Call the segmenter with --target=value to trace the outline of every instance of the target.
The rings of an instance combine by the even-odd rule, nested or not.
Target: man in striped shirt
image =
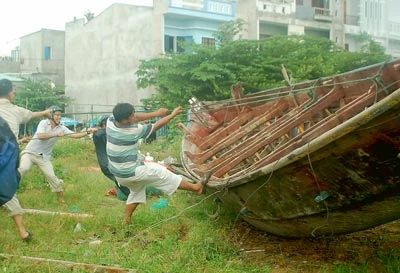
[[[148,138],[151,134],[170,122],[171,120],[182,112],[182,107],[178,107],[173,110],[171,114],[167,115],[168,108],[161,108],[156,111],[149,113],[135,113],[133,105],[126,103],[118,103],[113,110],[113,115],[108,119],[106,128],[107,140],[107,153],[109,160],[109,168],[111,172],[116,178],[118,183],[129,188],[130,193],[126,202],[126,209],[123,224],[129,224],[133,213],[139,204],[146,202],[146,195],[145,190],[147,185],[151,186],[164,192],[171,196],[178,189],[191,191],[197,194],[202,194],[203,189],[203,185],[200,183],[193,184],[185,180],[180,176],[173,173],[163,166],[154,162],[145,163],[138,156],[138,150],[139,140]],[[139,121],[146,120],[155,117],[163,117],[154,123],[140,124]]]

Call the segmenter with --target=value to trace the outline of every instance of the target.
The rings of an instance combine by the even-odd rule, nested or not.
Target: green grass
[[[92,169],[97,166],[94,147],[90,139],[63,139],[56,144],[52,161],[58,176],[64,180],[66,208],[56,203],[56,195],[51,192],[39,170],[34,166],[21,181],[18,197],[24,208],[52,211],[67,212],[77,211],[94,216],[87,218],[68,217],[58,215],[24,214],[25,227],[34,233],[34,240],[28,244],[21,242],[11,219],[4,210],[0,211],[2,219],[0,226],[0,253],[10,255],[36,257],[84,263],[116,266],[133,269],[144,272],[251,272],[257,265],[246,263],[237,256],[235,247],[230,243],[227,227],[232,219],[232,212],[224,211],[218,221],[209,218],[205,212],[206,208],[212,209],[213,203],[212,198],[202,200],[207,196],[197,196],[187,192],[179,191],[171,197],[162,196],[168,203],[167,208],[155,209],[150,205],[159,201],[159,196],[149,196],[147,204],[139,206],[133,217],[132,225],[125,227],[121,225],[125,204],[114,197],[106,197],[105,193],[114,185],[101,172]],[[70,269],[63,265],[40,263],[8,258],[1,261],[0,272],[93,272],[80,268]],[[160,160],[170,155],[161,144],[145,144],[141,147],[142,153],[149,152],[156,158]],[[77,222],[85,229],[80,232],[73,232]],[[94,240],[101,240],[101,244],[93,247],[89,243]],[[267,272],[264,267],[258,272]],[[176,153],[178,148],[171,147]]]
[[[98,166],[93,145],[91,139],[62,139],[55,145],[53,162],[57,175],[64,180],[66,208],[56,203],[56,195],[50,191],[39,170],[35,167],[30,170],[21,182],[21,186],[18,192],[19,200],[24,208],[52,211],[86,213],[94,216],[86,218],[69,217],[58,215],[24,214],[25,227],[34,233],[34,240],[27,244],[19,239],[14,223],[3,209],[0,213],[0,253],[10,255],[35,257],[83,263],[115,266],[137,270],[137,272],[233,272],[274,272],[271,265],[261,261],[255,262],[243,255],[231,241],[230,232],[237,215],[224,206],[217,220],[207,215],[216,207],[212,196],[197,196],[187,192],[179,191],[171,197],[162,196],[168,203],[167,207],[160,209],[152,208],[152,204],[159,201],[159,196],[149,196],[147,204],[139,206],[133,217],[133,224],[126,227],[121,224],[126,203],[114,197],[106,197],[105,193],[114,185],[100,171],[93,168]],[[71,268],[55,263],[40,263],[13,258],[0,258],[0,272],[94,272],[93,270],[76,267]],[[164,142],[157,141],[150,144],[143,144],[140,149],[143,153],[150,152],[156,160],[161,160],[169,156],[179,158],[180,143],[169,143],[168,153]],[[335,266],[328,265],[317,272],[334,272],[338,273],[357,272],[369,272],[367,267],[339,264]],[[399,272],[398,252],[388,256],[383,255],[381,258],[389,272]],[[79,222],[84,230],[74,233],[74,228]],[[99,245],[91,246],[93,240],[101,240]]]

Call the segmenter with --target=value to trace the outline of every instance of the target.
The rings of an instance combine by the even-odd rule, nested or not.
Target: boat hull
[[[207,167],[215,165],[193,164],[198,159],[188,156],[200,146],[185,138],[183,142],[183,151],[190,151],[182,156],[182,161],[188,175],[194,180],[207,179],[209,192],[213,192],[225,205],[234,209],[245,221],[258,228],[277,235],[288,237],[328,236],[353,232],[368,229],[400,218],[400,103],[399,72],[393,80],[389,80],[393,88],[373,103],[330,128],[323,130],[325,124],[333,124],[339,117],[340,110],[334,115],[330,115],[319,125],[318,130],[304,130],[300,136],[294,136],[289,150],[286,145],[278,148],[265,157],[254,157],[254,164],[238,175],[229,173],[215,177],[211,176],[220,170],[215,168],[207,175]],[[237,152],[238,157],[251,148],[250,145]],[[278,151],[280,156],[269,161]],[[299,113],[293,120],[302,118]],[[240,147],[239,143],[234,143],[235,147]],[[233,154],[230,161],[236,160]],[[222,158],[225,154],[216,154]],[[227,136],[224,141],[230,141]],[[258,163],[265,161],[264,165]]]

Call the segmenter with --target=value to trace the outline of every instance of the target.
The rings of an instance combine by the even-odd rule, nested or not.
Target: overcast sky
[[[92,12],[96,16],[106,9],[114,3],[123,3],[141,5],[151,5],[153,0],[5,0],[1,2],[0,23],[0,56],[10,55],[12,49],[19,45],[19,38],[26,35],[33,33],[43,28],[48,29],[61,30],[65,30],[65,24],[73,20],[74,17],[79,18],[83,18],[86,11]],[[390,20],[400,23],[400,0],[387,0],[392,3],[388,11]]]
[[[123,3],[139,5],[151,5],[153,0],[5,0],[1,2],[0,23],[0,56],[10,55],[12,49],[19,45],[19,38],[28,34],[33,33],[42,29],[65,30],[65,23],[73,21],[74,17],[79,18],[83,18],[86,11],[92,12],[96,16],[106,9],[114,3]]]

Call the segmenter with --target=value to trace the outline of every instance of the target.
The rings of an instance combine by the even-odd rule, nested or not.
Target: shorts
[[[24,211],[20,204],[18,199],[17,198],[15,194],[13,197],[13,198],[3,205],[7,210],[8,211],[8,215],[12,217],[13,216],[17,215],[21,215],[25,212]]]
[[[171,196],[178,188],[182,180],[182,177],[170,171],[164,166],[157,163],[151,162],[145,162],[145,165],[138,166],[135,171],[135,176],[128,178],[122,178],[116,177],[119,184],[129,188],[130,192],[125,204],[140,203],[146,203],[146,186],[151,186]]]

